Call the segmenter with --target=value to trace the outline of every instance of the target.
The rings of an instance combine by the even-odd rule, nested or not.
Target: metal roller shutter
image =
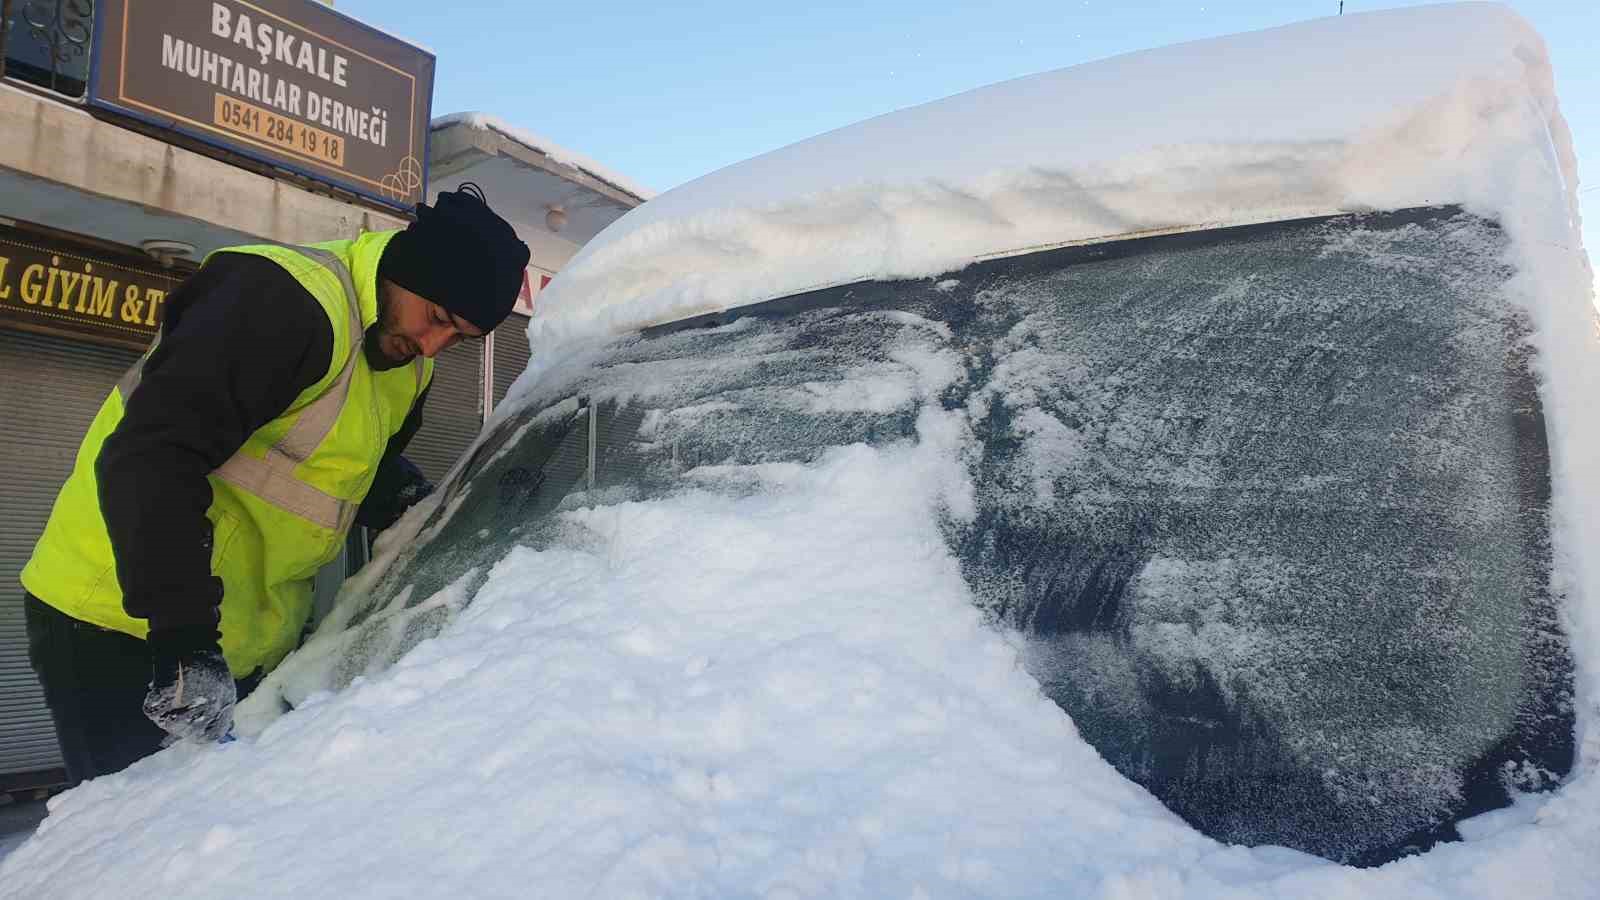
[[[80,440],[97,410],[122,373],[137,360],[138,352],[46,335],[0,330],[0,457],[7,469],[0,481],[0,776],[54,769],[62,765],[51,720],[28,659],[19,576],[48,517],[58,489],[70,473]]]
[[[483,345],[481,341],[465,341],[445,351],[437,357],[429,395],[423,411],[423,426],[408,447],[404,455],[418,466],[431,481],[439,483],[482,429]]]
[[[502,402],[511,385],[526,368],[530,358],[530,349],[527,334],[528,318],[514,314],[494,332],[493,363],[494,367],[493,378],[494,387],[493,400],[495,407]]]

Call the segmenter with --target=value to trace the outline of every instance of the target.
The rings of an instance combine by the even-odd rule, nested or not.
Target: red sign
[[[535,298],[552,279],[551,275],[546,275],[530,268],[525,268],[522,283],[517,300],[513,308],[513,312],[526,316],[532,316]]]

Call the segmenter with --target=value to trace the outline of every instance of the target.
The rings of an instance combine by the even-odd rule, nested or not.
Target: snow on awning
[[[534,134],[482,113],[457,113],[433,119],[430,129],[430,182],[435,189],[448,189],[465,180],[482,185],[496,210],[509,219],[543,229],[549,209],[560,208],[564,214],[561,237],[580,245],[595,236],[629,210],[653,196],[654,192],[589,159]]]

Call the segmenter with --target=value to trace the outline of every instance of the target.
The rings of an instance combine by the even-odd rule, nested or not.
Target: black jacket
[[[205,514],[213,499],[207,475],[232,456],[252,433],[284,412],[296,397],[328,371],[333,351],[332,327],[318,302],[289,273],[268,258],[226,252],[214,256],[168,297],[161,339],[115,431],[107,438],[96,464],[100,505],[114,552],[126,612],[149,620],[152,632],[215,623],[223,586],[210,572],[211,526]],[[410,481],[401,452],[420,427],[424,392],[387,448],[371,490],[356,519],[358,524],[383,527],[372,515]]]

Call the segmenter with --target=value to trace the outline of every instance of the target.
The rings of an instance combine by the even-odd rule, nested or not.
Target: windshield
[[[1231,843],[1287,845],[1340,861],[1373,864],[1454,836],[1454,820],[1507,803],[1508,792],[1550,787],[1572,764],[1571,664],[1549,581],[1547,449],[1524,323],[1503,301],[1503,237],[1494,224],[1449,208],[1251,226],[1061,249],[989,261],[939,279],[851,284],[683,322],[595,347],[534,383],[440,492],[415,541],[393,549],[351,583],[313,640],[269,678],[240,719],[256,721],[387,666],[452,620],[512,549],[594,541],[562,512],[697,491],[734,493],[764,490],[753,468],[809,464],[844,447],[928,440],[918,423],[929,409],[957,413],[962,426],[948,453],[958,473],[937,516],[972,603],[1012,641],[1045,692],[1111,764],[1205,833]],[[787,566],[780,541],[759,551]]]

